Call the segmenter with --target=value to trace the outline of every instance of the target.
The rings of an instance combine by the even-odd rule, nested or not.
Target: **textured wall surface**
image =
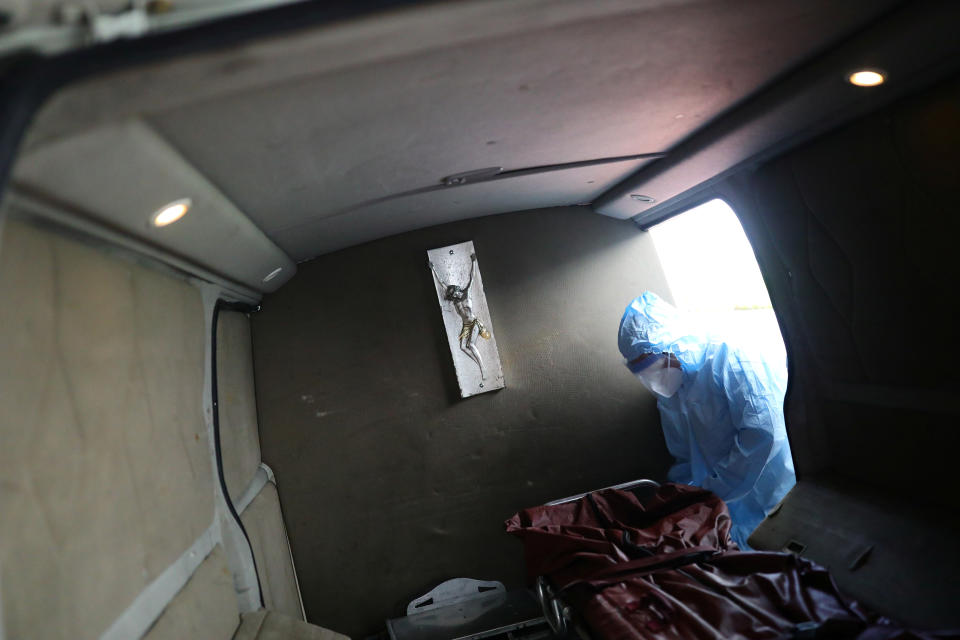
[[[960,507],[954,462],[960,437],[956,424],[960,415],[960,348],[956,339],[955,287],[943,285],[960,280],[960,263],[956,258],[956,234],[949,231],[960,197],[960,77],[909,98],[767,163],[734,191],[735,203],[752,232],[758,255],[793,351],[794,391],[786,402],[787,419],[799,476],[834,472],[916,501]],[[902,478],[922,477],[927,484],[921,494]]]
[[[960,347],[957,340],[956,283],[960,278],[954,229],[960,190],[960,77],[905,99],[775,159],[733,183],[729,194],[752,239],[792,353],[791,389],[784,410],[799,482],[777,515],[758,530],[759,548],[779,549],[790,539],[806,545],[805,556],[828,567],[842,590],[881,613],[924,628],[954,628],[960,625],[960,586],[955,577],[960,558],[955,546],[942,544],[960,525],[956,456],[960,445]],[[852,564],[850,558],[871,548],[866,564]]]
[[[504,580],[511,588],[523,584],[523,562],[519,544],[503,533],[502,521],[521,508],[565,495],[643,476],[660,477],[669,465],[654,400],[623,366],[616,344],[617,324],[627,303],[646,288],[670,297],[650,237],[626,222],[605,218],[576,207],[507,214],[425,229],[345,250],[302,264],[297,277],[263,302],[263,311],[253,316],[254,354],[263,459],[275,469],[309,621],[359,637],[382,628],[382,619],[403,614],[406,602],[448,578],[459,576]],[[425,250],[471,239],[475,242],[507,384],[504,390],[460,401]]]

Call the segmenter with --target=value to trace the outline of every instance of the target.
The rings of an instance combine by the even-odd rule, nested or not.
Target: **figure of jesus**
[[[480,369],[482,379],[486,379],[481,356],[475,344],[475,334],[484,339],[490,339],[490,333],[473,312],[470,292],[477,266],[476,254],[471,254],[471,268],[468,281],[464,287],[448,284],[440,277],[432,261],[429,263],[433,274],[444,290],[444,298],[453,303],[454,309],[462,321],[462,327],[458,338],[461,350],[477,364]]]

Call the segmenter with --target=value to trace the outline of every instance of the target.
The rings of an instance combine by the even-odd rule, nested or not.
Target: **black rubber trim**
[[[217,375],[217,330],[220,310],[247,312],[256,312],[260,307],[241,303],[233,303],[219,299],[214,306],[212,319],[211,338],[211,384],[212,416],[217,474],[221,489],[230,513],[238,525],[247,542],[257,579],[260,603],[261,607],[265,608],[262,585],[259,574],[259,570],[249,537],[233,503],[226,485],[223,468],[220,431]]]

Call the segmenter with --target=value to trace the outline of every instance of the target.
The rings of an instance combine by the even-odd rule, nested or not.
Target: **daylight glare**
[[[785,357],[784,346],[775,314],[752,249],[734,212],[723,200],[712,200],[655,226],[650,229],[675,305],[693,314],[699,325],[719,339],[732,340],[743,345],[752,345],[765,351],[769,357]]]
[[[713,200],[650,228],[656,249],[666,274],[671,291],[678,307],[691,311],[731,311],[737,309],[768,309],[772,307],[752,249],[735,214],[723,200]]]

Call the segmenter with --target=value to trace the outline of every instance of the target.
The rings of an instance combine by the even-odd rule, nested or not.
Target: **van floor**
[[[904,485],[905,492],[899,494],[867,485],[836,474],[831,474],[800,481],[774,514],[764,521],[749,540],[754,548],[778,551],[794,547],[803,556],[827,567],[845,594],[856,599],[871,609],[919,629],[956,628],[960,620],[956,607],[960,594],[955,572],[960,565],[960,549],[955,543],[955,533],[960,527],[960,516],[948,509],[923,503],[924,494],[908,484]]]

